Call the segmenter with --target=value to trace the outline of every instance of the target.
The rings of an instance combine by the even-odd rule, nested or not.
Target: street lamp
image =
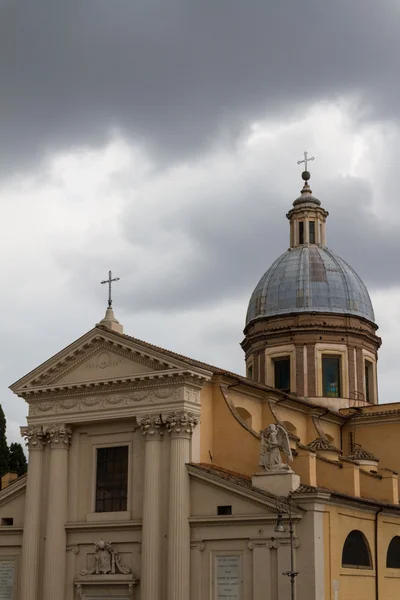
[[[276,504],[278,516],[275,528],[275,532],[280,533],[286,532],[283,523],[283,514],[288,515],[289,524],[290,546],[290,571],[283,572],[282,574],[290,577],[291,591],[291,600],[294,600],[295,596],[295,579],[298,574],[299,573],[294,571],[294,536],[292,514],[292,510],[291,497],[282,496],[277,499]]]

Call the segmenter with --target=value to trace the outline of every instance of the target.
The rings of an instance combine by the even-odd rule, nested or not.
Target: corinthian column
[[[190,413],[181,412],[172,414],[167,417],[167,427],[171,435],[170,464],[169,521],[168,552],[168,587],[167,600],[189,600],[190,596],[190,531],[189,522],[190,508],[189,477],[186,466],[190,459],[190,441],[193,430],[199,420]]]
[[[38,573],[39,551],[40,527],[41,490],[42,486],[42,467],[44,440],[43,431],[41,427],[28,427],[21,430],[22,436],[25,437],[27,445],[29,449],[29,460],[26,493],[22,550],[20,596],[21,600],[37,600],[38,596]]]
[[[47,428],[50,450],[49,482],[47,512],[43,592],[43,600],[64,600],[65,590],[66,546],[66,537],[65,524],[67,517],[68,483],[68,451],[72,432],[67,426],[57,424]]]
[[[141,600],[160,600],[160,568],[161,546],[161,513],[161,491],[160,487],[161,465],[161,443],[163,435],[161,418],[153,415],[148,415],[138,420],[145,437],[145,460],[144,483],[142,529],[142,558],[141,581]]]

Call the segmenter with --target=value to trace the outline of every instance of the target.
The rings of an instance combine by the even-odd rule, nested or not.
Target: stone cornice
[[[246,525],[276,525],[277,514],[267,514],[261,515],[239,515],[235,516],[231,515],[227,516],[194,516],[189,518],[189,523],[192,528],[197,527],[229,526]],[[295,516],[292,520],[299,520]]]
[[[126,418],[141,417],[151,414],[167,414],[173,411],[178,405],[187,409],[198,415],[200,411],[200,389],[184,383],[180,385],[148,386],[138,386],[128,390],[122,390],[118,393],[114,390],[109,390],[108,394],[104,389],[100,394],[95,392],[75,394],[68,396],[59,396],[39,398],[30,403],[30,407],[28,421],[31,425],[47,423],[62,422],[74,423],[109,418]]]
[[[77,532],[88,532],[97,531],[105,529],[120,530],[130,530],[140,531],[142,528],[142,524],[141,520],[131,520],[129,521],[106,521],[84,522],[70,522],[66,523],[65,528],[69,533]]]
[[[11,497],[20,495],[26,492],[25,491],[27,480],[27,475],[21,477],[16,480],[11,484],[2,490],[0,492],[0,506],[5,502],[9,501]]]
[[[343,337],[350,335],[367,340],[375,346],[381,347],[381,338],[373,333],[370,333],[364,329],[347,326],[339,326],[335,325],[322,327],[318,325],[289,325],[285,327],[267,328],[264,330],[249,334],[241,344],[246,353],[250,353],[252,346],[258,342],[260,343],[260,347],[263,347],[263,343],[267,337],[277,339],[298,334],[308,334],[312,333],[317,336],[332,335]],[[314,344],[311,340],[309,344]]]
[[[133,375],[132,377],[122,377],[118,378],[57,385],[31,388],[19,391],[18,395],[23,398],[29,403],[32,399],[36,399],[40,397],[50,399],[54,397],[59,398],[63,396],[68,397],[78,395],[86,395],[89,393],[98,393],[104,391],[119,391],[123,392],[138,388],[142,386],[168,385],[187,384],[200,387],[205,383],[206,379],[192,370],[171,370],[169,371],[157,372]]]
[[[155,371],[165,369],[169,369],[170,365],[151,359],[143,353],[131,350],[127,350],[123,345],[108,341],[96,342],[93,339],[93,343],[89,343],[83,348],[79,349],[72,355],[61,361],[51,368],[49,372],[41,374],[37,379],[32,381],[31,385],[43,387],[44,383],[49,384],[63,377],[78,367],[84,362],[100,351],[109,351],[133,362],[141,364],[151,368]]]
[[[244,487],[234,482],[222,478],[217,475],[197,469],[195,466],[187,465],[187,468],[190,476],[213,488],[221,490],[222,489],[231,495],[238,497],[258,506],[266,506],[270,509],[272,514],[275,518],[278,513],[276,506],[276,501],[275,497],[252,487]],[[294,518],[301,518],[301,514],[294,514]],[[258,519],[261,515],[256,515]],[[260,518],[264,518],[262,514]]]
[[[0,536],[3,535],[21,535],[23,532],[23,527],[5,526],[0,526]]]
[[[126,358],[146,365],[156,371],[174,371],[185,372],[190,371],[196,377],[205,381],[211,378],[212,372],[196,366],[189,366],[182,360],[162,353],[162,349],[148,348],[138,340],[109,331],[102,327],[96,327],[35,369],[14,383],[10,388],[14,393],[24,397],[28,390],[37,389],[41,391],[51,389],[50,383],[66,374],[96,352],[104,348],[115,353],[120,354]],[[42,386],[41,381],[47,384]],[[53,388],[59,388],[53,384]]]

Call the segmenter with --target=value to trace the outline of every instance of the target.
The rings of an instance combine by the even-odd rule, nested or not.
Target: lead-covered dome
[[[320,312],[356,315],[374,323],[374,313],[371,301],[366,287],[361,279],[357,274],[346,262],[324,246],[308,245],[302,245],[289,249],[276,260],[263,276],[252,294],[247,312],[246,325],[255,320],[289,313]]]

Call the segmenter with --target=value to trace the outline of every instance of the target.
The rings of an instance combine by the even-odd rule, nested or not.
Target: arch
[[[248,427],[252,427],[252,417],[251,413],[244,408],[239,406],[238,406],[236,407],[235,407],[237,412],[242,420],[243,420]]]
[[[348,535],[343,546],[342,559],[342,567],[353,568],[372,568],[372,562],[370,548],[367,540],[364,534],[358,530],[353,530]]]
[[[283,421],[283,424],[288,433],[293,433],[291,434],[297,435],[297,430],[296,426],[292,423],[288,421]]]
[[[326,434],[325,432],[325,437],[327,438],[330,443],[334,443],[334,440],[333,436],[329,435],[331,434]]]
[[[386,566],[388,568],[400,569],[400,536],[396,536],[392,538],[392,539],[389,545],[387,553]]]

